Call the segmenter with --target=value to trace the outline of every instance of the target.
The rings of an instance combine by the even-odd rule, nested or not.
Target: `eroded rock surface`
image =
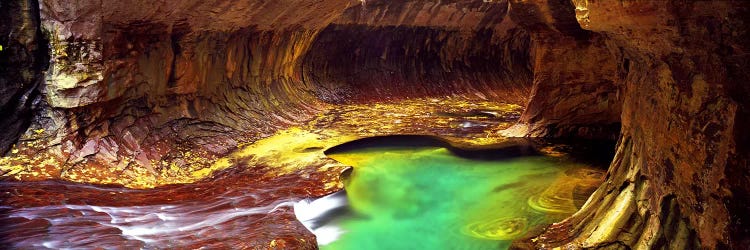
[[[279,129],[300,124],[333,107],[330,103],[354,103],[397,100],[407,98],[461,96],[523,105],[531,86],[527,34],[507,17],[507,4],[470,1],[431,2],[355,1],[246,1],[147,2],[131,1],[79,1],[73,4],[63,1],[41,1],[41,26],[50,39],[51,65],[41,89],[44,94],[40,109],[13,158],[5,158],[3,164],[16,177],[27,180],[53,178],[100,183],[117,183],[135,187],[147,187],[170,183],[195,181],[196,176],[188,174],[210,166],[217,157],[228,154],[239,145],[269,136]],[[169,169],[181,169],[182,175]]]
[[[38,94],[37,87],[43,79],[41,71],[45,69],[47,65],[46,41],[39,28],[40,23],[38,5],[37,1],[5,1],[0,4],[0,149],[0,155],[4,155],[16,141],[29,125],[32,114],[31,107]]]
[[[566,6],[565,1],[512,1],[513,8],[522,12],[513,16],[532,30],[533,42],[537,47],[534,76],[535,85],[532,99],[521,123],[531,135],[566,136],[583,132],[584,137],[592,130],[559,129],[590,122],[599,126],[618,121],[622,123],[618,149],[606,181],[577,214],[562,223],[554,225],[535,241],[536,247],[572,246],[583,247],[640,248],[742,248],[748,244],[747,210],[748,190],[747,135],[743,128],[747,126],[748,102],[747,73],[743,69],[748,63],[747,3],[723,1],[719,2],[700,1],[685,3],[663,1],[641,2],[593,1],[573,1],[575,6]],[[575,13],[582,30],[566,28],[573,16],[569,14],[559,16],[560,8]]]
[[[534,241],[518,242],[518,246],[541,247],[564,246],[618,248],[741,248],[750,244],[748,236],[750,134],[744,129],[750,126],[747,20],[749,4],[742,1],[646,1],[530,0],[490,1],[468,0],[428,1],[344,0],[212,1],[45,1],[27,1],[3,1],[2,39],[0,90],[0,151],[5,151],[24,133],[9,157],[0,158],[4,174],[28,181],[48,178],[143,187],[198,180],[210,174],[215,159],[286,127],[300,124],[326,112],[335,112],[336,105],[394,101],[406,98],[443,98],[454,96],[474,100],[504,102],[528,106],[516,126],[504,131],[502,135],[563,138],[618,139],[617,153],[605,181],[579,213],[552,226]],[[41,53],[45,38],[49,41],[50,67]],[[32,99],[36,112],[31,116]]]

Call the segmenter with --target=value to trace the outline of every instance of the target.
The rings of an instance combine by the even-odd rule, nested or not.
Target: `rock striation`
[[[575,0],[571,1],[538,0],[534,1],[511,1],[512,17],[532,31],[532,43],[537,50],[534,69],[534,88],[530,102],[518,128],[510,132],[526,131],[533,136],[590,136],[607,130],[590,128],[618,122],[622,124],[616,154],[604,183],[581,210],[570,218],[551,227],[533,242],[536,247],[657,248],[683,249],[692,248],[728,248],[741,249],[748,244],[748,188],[748,136],[746,132],[749,97],[746,69],[748,63],[747,2],[699,1],[684,3],[665,1],[633,2]],[[572,24],[574,20],[580,24],[580,29]]]
[[[617,151],[604,182],[576,215],[551,226],[533,240],[516,242],[518,247],[669,248],[741,248],[750,244],[750,184],[750,132],[750,101],[747,17],[750,4],[742,1],[686,1],[502,0],[389,1],[385,0],[173,1],[12,0],[1,3],[0,41],[0,153],[11,152],[0,161],[11,176],[24,180],[55,179],[145,187],[192,181],[205,177],[190,175],[206,169],[215,159],[284,128],[299,124],[339,105],[395,101],[408,98],[466,97],[527,106],[517,125],[503,131],[505,136],[618,140]]]
[[[47,60],[46,41],[39,27],[40,22],[38,5],[37,1],[7,1],[0,4],[0,51],[0,117],[0,155],[5,154],[28,127],[31,121],[32,111],[32,106],[39,94],[37,88],[43,80],[42,72],[47,66]]]
[[[31,126],[17,146],[17,158],[5,161],[20,179],[60,178],[75,181],[122,184],[134,187],[144,187],[197,180],[191,174],[212,164],[217,157],[227,154],[239,146],[269,136],[278,130],[311,119],[334,104],[397,100],[405,98],[467,96],[474,98],[525,104],[531,85],[527,33],[507,18],[507,4],[470,1],[409,1],[332,1],[246,1],[202,1],[174,3],[170,1],[79,1],[74,4],[63,1],[40,1],[41,26],[50,42],[51,65],[39,89],[43,94]]]

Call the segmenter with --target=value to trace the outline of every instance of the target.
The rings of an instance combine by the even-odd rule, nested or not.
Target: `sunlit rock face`
[[[3,163],[21,179],[59,178],[76,181],[123,184],[134,187],[147,187],[178,182],[191,182],[206,176],[190,174],[211,164],[217,157],[229,153],[239,145],[269,136],[278,130],[310,119],[335,103],[397,100],[402,98],[464,96],[486,100],[495,100],[524,105],[531,87],[531,72],[529,66],[529,36],[507,17],[507,2],[457,1],[434,2],[354,1],[332,0],[328,1],[199,1],[195,2],[87,1],[40,1],[41,26],[50,42],[51,63],[44,82],[38,89],[44,94],[31,127],[17,146],[19,156]]]
[[[296,1],[267,3],[263,1],[237,3],[225,2],[159,2],[43,1],[39,3],[41,10],[41,27],[50,40],[51,63],[45,82],[39,88],[44,94],[32,127],[18,146],[21,158],[8,163],[14,169],[36,164],[45,171],[27,171],[29,178],[60,178],[84,181],[128,183],[133,186],[153,186],[163,178],[161,168],[185,168],[209,163],[213,155],[225,154],[239,143],[263,136],[294,122],[307,119],[321,106],[302,82],[298,69],[303,55],[317,32],[348,6],[349,1],[329,1],[324,4]]]
[[[212,172],[207,166],[242,144],[251,142],[345,104],[365,110],[368,101],[391,101],[409,97],[469,96],[484,101],[502,101],[527,106],[517,125],[503,131],[502,135],[620,140],[606,180],[577,214],[551,227],[534,240],[516,242],[518,247],[597,247],[742,248],[749,245],[750,161],[750,102],[747,18],[749,5],[744,1],[650,1],[530,0],[488,1],[475,0],[411,1],[362,0],[200,1],[101,1],[15,0],[2,2],[0,53],[0,152],[5,152],[23,134],[9,157],[0,158],[3,174],[26,180],[49,178],[144,187],[199,180]],[[374,135],[357,124],[345,124],[367,135]],[[50,66],[42,52],[48,39]],[[398,125],[395,131],[408,132],[408,126]]]
[[[750,244],[747,212],[750,187],[748,183],[748,136],[746,132],[750,92],[747,83],[749,79],[746,69],[750,58],[745,51],[749,50],[747,27],[748,3],[724,3],[698,2],[684,5],[675,3],[657,2],[652,4],[633,4],[615,8],[603,3],[589,5],[590,29],[609,35],[625,51],[624,61],[631,61],[631,69],[625,81],[623,113],[623,133],[612,171],[627,171],[636,194],[648,194],[649,203],[638,203],[639,215],[649,218],[645,222],[654,228],[655,219],[646,217],[643,208],[648,208],[661,214],[679,214],[687,218],[702,246],[715,247],[733,246],[738,249]],[[667,237],[685,233],[663,230]],[[614,16],[629,17],[625,21]],[[672,226],[662,219],[662,225]],[[646,30],[647,25],[656,28]],[[645,13],[650,17],[642,18]]]

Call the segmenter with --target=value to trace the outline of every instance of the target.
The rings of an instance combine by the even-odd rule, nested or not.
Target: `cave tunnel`
[[[468,0],[96,0],[2,0],[0,8],[0,249],[619,249],[748,249],[750,242],[750,67],[748,24],[750,1]]]

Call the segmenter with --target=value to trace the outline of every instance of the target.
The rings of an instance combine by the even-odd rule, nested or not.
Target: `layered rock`
[[[151,186],[170,175],[164,169],[183,169],[208,164],[213,156],[227,153],[239,143],[273,132],[277,128],[308,118],[320,106],[301,83],[299,72],[301,58],[318,31],[346,8],[348,1],[330,1],[323,5],[306,2],[273,2],[255,1],[239,3],[201,1],[193,3],[118,1],[80,1],[73,3],[44,0],[41,4],[42,28],[49,32],[52,61],[43,89],[45,101],[31,128],[42,133],[26,133],[27,143],[20,145],[21,155],[42,152],[41,157],[55,160],[41,163],[33,158],[27,162],[57,169],[34,175],[44,178],[49,176],[81,181],[112,182],[141,186]],[[188,181],[176,173],[171,173],[179,182]]]
[[[534,241],[537,247],[568,246],[618,248],[741,248],[748,244],[747,220],[748,179],[748,135],[741,128],[747,127],[748,101],[747,74],[741,69],[747,66],[747,24],[743,17],[747,15],[748,4],[739,2],[706,2],[676,3],[664,1],[645,2],[573,1],[576,5],[570,7],[566,1],[513,1],[512,6],[524,24],[533,29],[534,44],[554,53],[543,61],[535,60],[534,94],[524,117],[532,135],[563,136],[582,131],[570,130],[564,135],[557,130],[539,130],[535,128],[568,127],[572,119],[556,120],[559,114],[573,114],[573,118],[600,124],[618,120],[610,112],[619,112],[617,105],[604,109],[604,103],[622,104],[622,129],[616,155],[605,182],[592,196],[586,205],[572,217],[551,227]],[[558,51],[560,43],[538,43],[540,39],[551,39],[555,41],[576,40],[579,45],[564,52]],[[582,36],[583,32],[568,28],[574,10],[581,27],[594,33]],[[602,108],[573,106],[565,104],[589,99],[598,100]],[[582,90],[583,99],[567,91],[571,83]],[[557,91],[548,91],[555,83],[564,87]],[[560,17],[560,9],[564,9],[569,13]],[[599,75],[588,78],[587,71]],[[576,65],[575,69],[566,69],[569,64]],[[601,96],[597,99],[586,94]]]
[[[37,1],[30,1],[5,1],[0,4],[0,115],[0,155],[4,155],[28,127],[32,113],[31,108],[33,102],[38,95],[37,87],[43,79],[41,72],[47,67],[46,41],[39,28],[40,19]]]
[[[506,132],[508,136],[557,137],[616,140],[620,126],[621,100],[619,96],[622,88],[620,84],[628,69],[621,65],[619,59],[622,53],[601,35],[581,29],[568,2],[564,1],[535,1],[527,2],[512,2],[510,16],[532,34],[533,73],[533,87],[527,108],[518,125]]]
[[[529,35],[507,17],[507,5],[503,3],[485,3],[478,1],[366,1],[366,4],[350,8],[320,33],[305,59],[304,75],[307,82],[317,84],[316,95],[329,102],[364,101],[372,100],[385,101],[408,97],[440,97],[461,95],[525,105],[530,90]]]
[[[385,101],[408,97],[439,97],[461,95],[529,104],[519,124],[505,134],[517,136],[620,139],[607,179],[581,211],[526,244],[537,247],[740,248],[749,244],[748,235],[750,134],[743,129],[750,125],[747,29],[748,4],[740,1],[709,2],[548,0],[476,1],[469,0],[431,1],[340,0],[266,1],[67,1],[47,0],[40,3],[41,22],[36,16],[35,1],[3,1],[1,30],[0,91],[0,151],[4,151],[26,130],[13,158],[0,163],[42,169],[14,176],[24,179],[52,178],[143,187],[179,182],[191,182],[203,177],[190,175],[240,145],[310,118],[333,103]],[[49,38],[52,63],[43,79],[40,74],[45,68],[44,37]],[[41,93],[33,119],[29,112],[36,89]]]
[[[147,187],[171,183],[191,182],[204,177],[207,171],[199,171],[240,145],[268,136],[277,130],[310,119],[334,103],[385,100],[413,97],[466,95],[523,104],[530,88],[530,73],[528,65],[528,36],[505,18],[507,4],[472,1],[415,1],[407,3],[388,1],[247,1],[147,2],[135,1],[41,1],[42,28],[48,32],[52,62],[42,89],[44,97],[31,129],[26,133],[15,158],[0,163],[8,165],[17,178],[27,180],[53,178],[99,183],[117,183],[135,187]],[[401,39],[390,40],[397,34]]]

